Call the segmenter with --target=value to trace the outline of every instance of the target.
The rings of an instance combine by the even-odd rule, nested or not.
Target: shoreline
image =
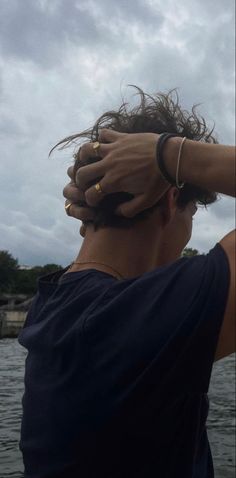
[[[1,310],[3,311],[0,311],[0,340],[4,338],[17,338],[20,332],[24,325],[27,313],[27,312],[23,311],[13,310],[9,311],[5,310]]]

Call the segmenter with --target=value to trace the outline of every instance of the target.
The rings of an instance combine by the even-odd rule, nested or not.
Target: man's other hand
[[[73,180],[74,175],[73,174],[74,167],[72,166],[68,168],[67,173],[71,180],[63,189],[63,196],[66,198],[65,205],[71,204],[67,215],[83,222],[80,229],[80,233],[82,237],[85,237],[86,231],[86,221],[90,221],[94,219],[94,209],[87,205],[84,192],[78,188]]]

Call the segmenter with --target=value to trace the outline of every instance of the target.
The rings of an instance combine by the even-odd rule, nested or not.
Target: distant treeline
[[[0,250],[0,293],[19,294],[25,294],[33,296],[36,292],[37,288],[37,281],[39,277],[62,269],[64,268],[62,266],[55,264],[47,264],[43,266],[35,266],[30,269],[21,269],[17,259],[12,256],[8,251],[4,250]],[[198,250],[190,248],[185,248],[183,252],[183,256],[191,257],[199,254]]]
[[[47,264],[43,266],[35,266],[30,269],[21,269],[17,259],[14,258],[8,251],[4,250],[0,250],[0,293],[19,294],[25,294],[33,296],[36,292],[37,288],[37,279],[41,276],[63,269],[62,266],[55,264]]]

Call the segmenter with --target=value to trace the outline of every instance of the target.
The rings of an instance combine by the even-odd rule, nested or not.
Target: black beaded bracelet
[[[181,135],[174,133],[162,133],[159,138],[157,143],[156,150],[156,157],[158,166],[162,175],[172,186],[176,186],[176,183],[170,175],[166,169],[163,156],[163,152],[164,146],[167,140],[171,137],[180,137]]]

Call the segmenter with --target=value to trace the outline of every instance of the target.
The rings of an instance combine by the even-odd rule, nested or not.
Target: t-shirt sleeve
[[[182,278],[174,289],[172,300],[176,305],[174,313],[180,315],[181,309],[183,312],[178,327],[173,335],[172,361],[174,351],[176,351],[176,362],[172,369],[172,378],[175,377],[176,383],[190,391],[197,391],[208,392],[213,365],[227,301],[230,279],[230,270],[227,255],[219,243],[206,255],[199,256],[186,260],[189,262],[183,263]]]

